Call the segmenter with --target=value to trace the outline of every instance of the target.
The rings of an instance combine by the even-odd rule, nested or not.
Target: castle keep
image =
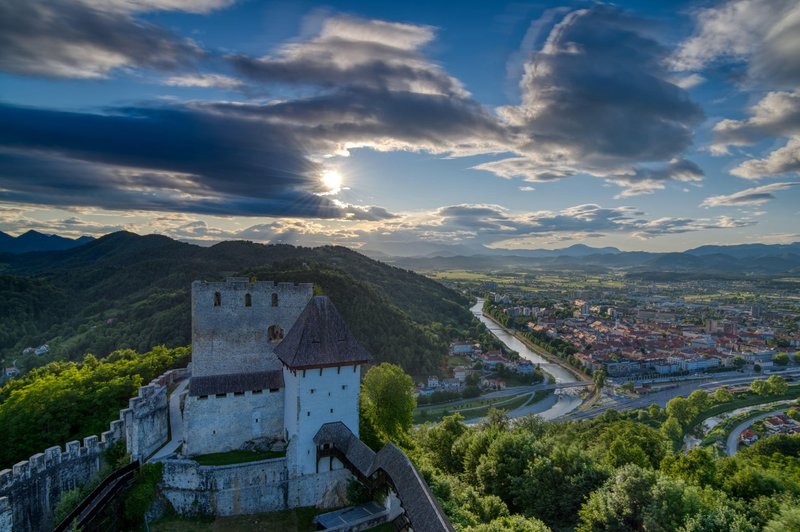
[[[298,507],[337,508],[347,504],[347,484],[355,478],[370,488],[389,488],[384,511],[371,516],[372,524],[392,520],[396,528],[423,532],[453,530],[432,493],[407,456],[390,442],[376,454],[359,439],[358,416],[361,370],[372,358],[350,332],[344,320],[327,296],[314,296],[312,284],[251,282],[245,278],[230,278],[224,282],[195,281],[192,285],[192,367],[171,371],[145,386],[100,439],[94,436],[67,444],[65,453],[57,446],[16,465],[12,471],[0,471],[0,532],[50,529],[54,507],[63,493],[89,482],[100,468],[101,451],[123,440],[132,459],[162,461],[163,474],[158,493],[180,515],[235,515],[277,511]],[[242,449],[273,450],[277,457],[252,462],[203,467],[192,457]],[[178,386],[170,399],[166,390]]]

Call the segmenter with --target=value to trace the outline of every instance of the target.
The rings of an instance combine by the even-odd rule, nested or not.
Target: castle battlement
[[[49,528],[53,510],[63,492],[84,485],[99,471],[102,452],[121,441],[125,441],[127,451],[134,458],[143,459],[166,442],[168,433],[167,402],[166,388],[172,384],[188,376],[188,368],[167,371],[138,390],[137,395],[129,400],[128,408],[120,410],[120,417],[110,423],[109,430],[97,435],[86,436],[82,441],[69,441],[63,447],[53,446],[0,472],[0,525],[6,513],[11,512],[13,530],[36,530]],[[12,529],[0,526],[0,530]]]

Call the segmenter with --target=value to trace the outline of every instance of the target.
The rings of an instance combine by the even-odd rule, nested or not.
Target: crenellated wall
[[[120,419],[111,422],[109,429],[98,436],[84,437],[83,442],[73,441],[66,443],[65,449],[55,446],[48,449],[14,465],[12,469],[0,471],[0,532],[12,531],[17,532],[48,530],[52,528],[53,511],[63,493],[84,485],[96,475],[101,466],[101,453],[118,442],[125,441],[127,450],[133,458],[143,459],[167,441],[168,427],[167,387],[189,375],[187,368],[167,372],[139,389],[137,397],[130,399],[128,408],[120,411]]]
[[[248,278],[230,278],[223,282],[196,281],[192,283],[192,355],[194,376],[223,375],[280,369],[280,364],[272,351],[280,338],[270,338],[270,327],[276,327],[284,334],[288,332],[313,295],[313,284],[276,283],[271,281],[249,282]]]

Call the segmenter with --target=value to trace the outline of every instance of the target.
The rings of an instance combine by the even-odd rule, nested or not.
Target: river
[[[499,340],[509,348],[519,353],[521,357],[540,365],[544,371],[554,376],[557,383],[570,383],[579,381],[575,375],[561,366],[549,361],[530,349],[522,342],[483,314],[483,299],[479,298],[476,303],[470,310]],[[577,408],[582,402],[580,398],[570,394],[558,394],[556,402],[542,400],[543,406],[550,406],[541,412],[525,412],[529,413],[536,413],[545,419],[551,420],[567,414]]]

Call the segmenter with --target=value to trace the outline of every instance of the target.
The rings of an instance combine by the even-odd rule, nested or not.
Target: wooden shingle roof
[[[275,349],[275,354],[286,366],[292,369],[318,368],[357,364],[369,362],[372,358],[366,350],[354,337],[330,299],[324,296],[316,296],[311,299],[290,330]]]
[[[365,478],[373,477],[377,471],[382,471],[388,479],[401,502],[407,518],[416,532],[452,532],[453,528],[441,507],[422,476],[404,452],[391,443],[387,443],[377,454],[352,433],[346,425],[340,422],[323,424],[313,439],[317,446],[332,445],[342,453],[346,465],[357,470],[360,475]]]
[[[206,396],[231,393],[242,393],[248,391],[266,390],[284,388],[284,383],[282,369],[269,371],[192,377],[189,384],[189,396]]]

